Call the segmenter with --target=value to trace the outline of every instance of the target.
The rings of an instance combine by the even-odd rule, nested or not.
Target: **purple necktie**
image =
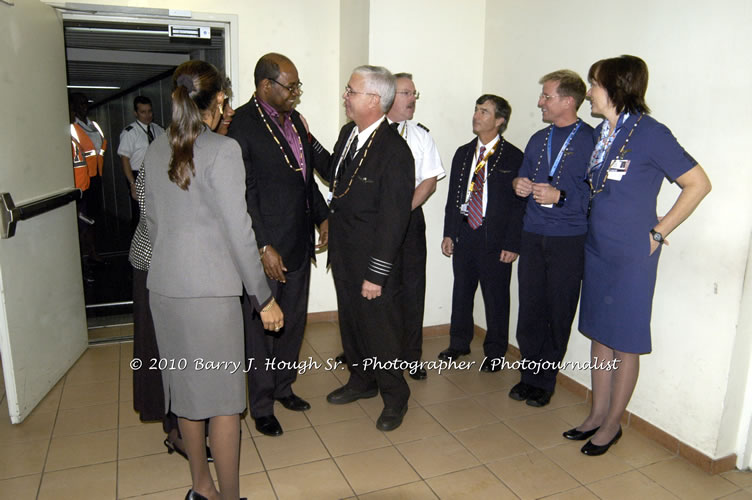
[[[472,229],[476,229],[482,225],[483,219],[483,195],[485,179],[485,163],[476,171],[473,181],[473,190],[468,205],[468,223]],[[476,164],[476,168],[483,160],[485,152],[485,147],[481,146]]]

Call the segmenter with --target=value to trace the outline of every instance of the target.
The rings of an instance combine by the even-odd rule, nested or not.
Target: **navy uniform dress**
[[[650,231],[657,223],[656,202],[664,177],[673,181],[698,164],[679,144],[668,128],[647,115],[633,114],[619,119],[621,127],[601,167],[589,173],[591,183],[597,193],[593,198],[585,247],[585,267],[582,291],[579,330],[585,335],[615,350],[633,353],[647,353],[651,352],[650,323],[657,268],[661,247],[650,256]],[[618,181],[619,173],[609,176],[607,172],[617,156],[630,161],[628,168]],[[600,134],[603,123],[595,129],[596,142]]]

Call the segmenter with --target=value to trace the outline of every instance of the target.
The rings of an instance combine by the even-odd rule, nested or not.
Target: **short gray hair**
[[[389,70],[383,67],[377,66],[363,65],[353,69],[353,74],[361,75],[365,80],[366,91],[367,90],[380,95],[380,106],[383,113],[387,113],[394,101],[396,87],[395,82],[395,78]]]

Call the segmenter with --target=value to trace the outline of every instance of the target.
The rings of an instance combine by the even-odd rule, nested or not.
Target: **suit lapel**
[[[258,107],[269,125],[274,136],[280,144],[291,164],[296,169],[300,169],[300,166],[296,156],[292,151],[274,118],[271,117],[257,101]],[[301,172],[296,172],[301,178],[301,180],[304,180]],[[253,99],[257,99],[255,96]]]

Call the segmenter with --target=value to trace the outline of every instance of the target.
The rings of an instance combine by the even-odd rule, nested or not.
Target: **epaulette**
[[[430,132],[430,131],[426,126],[421,123],[418,123],[417,126],[424,129],[426,132]]]
[[[133,129],[133,125],[130,125],[126,127],[125,130],[127,131],[131,131]]]

